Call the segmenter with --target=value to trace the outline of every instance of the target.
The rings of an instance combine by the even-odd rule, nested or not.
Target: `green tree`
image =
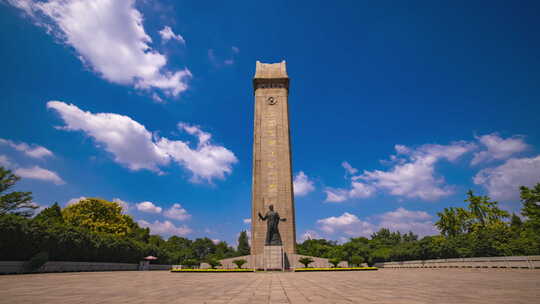
[[[464,201],[469,202],[469,213],[471,221],[470,231],[483,228],[489,225],[499,226],[503,221],[505,219],[509,217],[509,213],[505,211],[498,208],[498,202],[489,200],[491,199],[487,196],[475,196],[472,190],[467,191],[467,199]]]
[[[199,238],[194,241],[192,245],[194,250],[195,256],[197,259],[202,261],[206,259],[208,255],[214,254],[216,251],[216,246],[211,239],[204,237],[206,238]]]
[[[4,261],[15,260],[27,260],[38,252],[42,238],[42,234],[37,230],[31,229],[32,223],[30,219],[12,214],[7,214],[0,216],[0,260]],[[33,234],[29,231],[31,230],[36,233]]]
[[[357,256],[362,257],[364,261],[368,259],[371,251],[369,244],[370,241],[364,237],[359,237],[357,238],[352,238],[347,242],[342,245],[343,250],[345,254],[345,258],[352,262],[352,257]]]
[[[303,257],[299,259],[298,262],[304,265],[305,268],[307,268],[310,266],[308,265],[314,262],[314,260],[312,258],[308,257]]]
[[[523,206],[521,212],[523,216],[527,217],[525,224],[526,227],[531,229],[536,232],[540,232],[540,183],[537,183],[533,188],[529,188],[524,186],[520,187],[520,196]]]
[[[379,246],[391,246],[399,244],[402,240],[402,237],[400,232],[399,231],[395,232],[391,232],[389,229],[385,228],[381,228],[380,230],[376,232],[371,235],[371,240]]]
[[[53,205],[44,209],[38,214],[34,217],[34,220],[48,224],[62,224],[65,222],[64,221],[61,209],[61,208],[56,201]]]
[[[457,208],[452,207],[448,208],[444,208],[444,211],[436,213],[440,219],[434,224],[439,230],[444,235],[448,237],[454,237],[467,231],[467,222],[470,216],[466,210],[462,208]]]
[[[215,248],[215,254],[214,254],[217,259],[222,259],[231,257],[235,256],[236,253],[234,249],[228,245],[225,241],[221,241],[216,244]]]
[[[350,260],[350,264],[355,267],[360,267],[363,262],[364,264],[364,258],[361,256],[352,256]]]
[[[239,269],[241,269],[243,265],[247,263],[247,260],[243,259],[236,259],[232,261]]]
[[[370,255],[370,260],[371,264],[379,262],[385,262],[390,260],[391,251],[391,247],[382,247],[375,249]]]
[[[339,245],[336,244],[336,245],[330,248],[323,256],[325,258],[336,258],[340,260],[340,261],[344,259],[346,256],[346,254],[343,248],[343,246]]]
[[[108,233],[121,236],[125,236],[132,232],[133,226],[129,223],[133,221],[130,216],[123,214],[120,206],[116,203],[97,198],[87,198],[63,209],[62,214],[65,222],[72,226],[81,227],[97,233]]]
[[[148,241],[149,244],[156,247],[165,247],[166,241],[159,235],[150,235]]]
[[[408,232],[410,233],[403,234],[402,238],[403,240],[403,242],[414,242],[418,240],[418,235],[415,234],[411,231]]]
[[[212,258],[208,259],[205,261],[210,265],[212,269],[214,269],[219,266],[222,266],[221,262],[219,260]]]
[[[317,257],[321,257],[328,256],[329,251],[337,245],[335,241],[330,241],[323,239],[309,239],[298,245],[297,248],[298,254]]]
[[[337,268],[339,264],[341,261],[341,259],[339,258],[331,258],[328,260],[331,265],[332,263],[333,268]]]
[[[192,268],[196,266],[199,266],[200,264],[197,260],[193,259],[187,259],[183,261],[182,266],[185,266],[189,268]]]
[[[510,223],[510,227],[516,236],[520,236],[519,235],[523,227],[523,223],[520,217],[513,213],[511,217]]]
[[[474,218],[479,222],[481,226],[484,226],[485,222],[485,218],[487,217],[487,212],[486,208],[487,208],[486,202],[489,201],[487,197],[476,196],[474,195],[472,190],[467,191],[467,198],[464,202],[469,202],[469,208],[471,216]]]
[[[238,239],[238,243],[237,252],[239,256],[249,255],[250,253],[250,247],[248,239],[248,235],[247,235],[246,231],[242,231],[239,236]]]
[[[0,216],[9,213],[25,217],[31,217],[38,206],[32,202],[32,196],[31,192],[24,192],[14,191],[6,193],[10,188],[14,186],[16,182],[20,180],[20,177],[16,176],[11,171],[0,166]]]
[[[171,236],[164,244],[164,248],[169,254],[174,264],[182,264],[187,259],[193,259],[195,256],[192,246],[192,241],[186,238],[182,237],[175,236]]]

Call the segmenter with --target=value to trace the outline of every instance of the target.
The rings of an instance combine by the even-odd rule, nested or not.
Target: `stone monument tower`
[[[288,101],[289,79],[287,74],[285,60],[279,63],[269,64],[256,61],[256,72],[253,81],[255,100],[252,190],[252,226],[251,255],[260,255],[265,253],[265,245],[268,245],[267,230],[272,225],[260,217],[258,213],[267,214],[271,204],[278,215],[278,235],[270,236],[273,240],[273,245],[282,245],[283,251],[288,255],[295,254],[296,237],[294,200],[292,178],[291,152],[289,122]]]
[[[235,268],[234,259],[246,259],[248,268],[271,270],[279,270],[302,267],[299,259],[306,256],[296,254],[296,239],[294,197],[293,191],[288,102],[289,80],[286,70],[285,60],[279,63],[269,64],[256,61],[256,72],[253,81],[255,101],[253,158],[252,193],[252,234],[250,255],[220,260],[223,268]],[[310,257],[314,260],[313,267],[331,267],[327,258]]]

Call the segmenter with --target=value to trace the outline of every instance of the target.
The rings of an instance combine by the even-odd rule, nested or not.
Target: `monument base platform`
[[[264,262],[264,270],[284,270],[285,268],[284,260],[284,255],[283,246],[277,245],[271,245],[273,246],[266,245],[264,248],[263,258]]]
[[[242,256],[224,259],[219,261],[223,264],[220,268],[229,269],[233,269],[238,267],[232,261],[242,259],[248,262],[241,267],[244,268],[248,268],[260,270],[271,270],[274,268],[266,268],[265,255],[263,251],[263,254]],[[305,257],[310,257],[304,255],[294,254],[289,254],[285,252],[282,256],[283,262],[283,268],[279,267],[280,268],[274,270],[285,270],[304,267],[299,261],[299,259]],[[311,257],[314,261],[309,267],[320,268],[327,268],[332,266],[326,258]],[[346,261],[342,261],[339,266],[342,267],[347,267],[348,265]],[[280,246],[267,246],[270,247],[282,247]],[[271,260],[272,260],[270,251],[269,254]],[[269,251],[273,249],[268,249]]]

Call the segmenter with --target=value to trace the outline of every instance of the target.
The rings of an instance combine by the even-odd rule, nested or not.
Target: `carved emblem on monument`
[[[270,105],[275,105],[277,102],[277,98],[270,96],[269,98],[268,96],[267,103]]]

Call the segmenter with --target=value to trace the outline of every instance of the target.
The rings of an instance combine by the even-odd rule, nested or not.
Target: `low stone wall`
[[[33,272],[39,273],[52,272],[72,272],[95,271],[124,271],[139,270],[139,264],[119,263],[109,263],[87,262],[74,262],[50,261],[46,263],[39,269]],[[24,261],[0,261],[0,274],[10,274],[23,273],[25,272]],[[164,265],[150,264],[150,270],[169,270],[171,265]]]
[[[231,261],[239,259],[243,259],[248,262],[241,267],[244,268],[255,268],[260,269],[264,268],[264,264],[263,255],[249,255],[220,260],[222,266],[218,268],[230,269],[238,267]],[[286,268],[302,268],[305,266],[298,261],[302,257],[310,257],[304,255],[294,254],[286,254]],[[327,258],[311,257],[315,261],[308,266],[315,268],[321,268],[332,267]],[[348,263],[346,261],[342,261],[339,265],[339,267],[348,267]]]
[[[242,259],[243,259],[247,261],[248,262],[241,267],[244,268],[262,268],[263,262],[263,256],[262,254],[260,255],[252,255],[242,256],[220,260],[222,266],[218,268],[229,269],[233,269],[238,267],[231,261]]]
[[[306,257],[313,259],[314,261],[313,263],[309,264],[309,267],[314,268],[325,268],[334,267],[329,262],[327,258],[323,258],[307,256],[303,255],[296,254],[292,254],[287,257],[289,258],[288,259],[290,264],[290,268],[304,268],[304,265],[299,262],[300,257],[301,258]],[[341,261],[338,265],[338,267],[348,267],[348,263],[345,261]]]
[[[150,270],[169,270],[171,269],[171,265],[166,265],[154,264],[150,264]]]
[[[443,259],[421,260],[394,262],[375,263],[374,267],[385,268],[517,268],[540,269],[540,256],[510,256],[506,257],[488,257],[466,258]]]

